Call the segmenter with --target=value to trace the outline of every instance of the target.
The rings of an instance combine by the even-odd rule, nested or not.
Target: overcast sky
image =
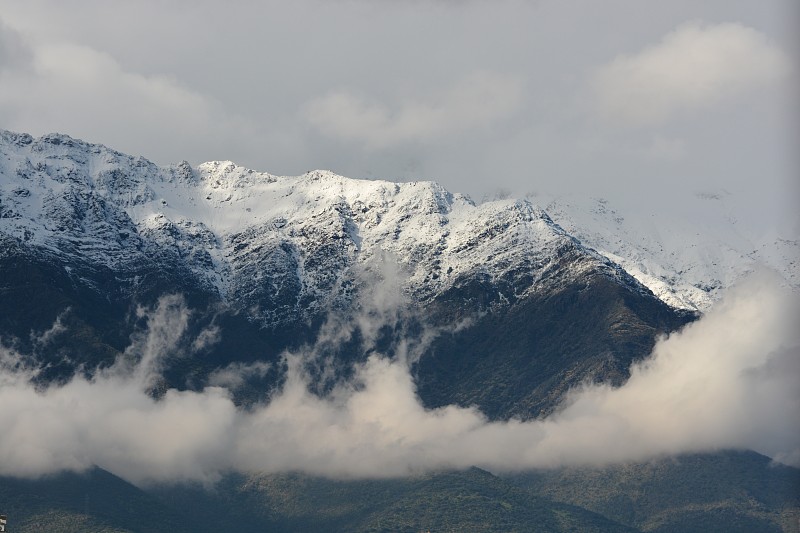
[[[55,130],[166,164],[186,159],[194,164],[218,158],[278,174],[298,174],[321,167],[348,176],[400,180],[431,179],[477,198],[500,187],[516,194],[581,191],[612,197],[659,199],[663,206],[677,193],[726,191],[753,204],[753,214],[797,230],[798,120],[799,11],[795,0],[554,1],[307,0],[215,2],[0,0],[0,127],[40,135]]]

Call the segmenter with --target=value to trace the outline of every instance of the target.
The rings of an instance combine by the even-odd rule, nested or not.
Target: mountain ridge
[[[245,412],[267,406],[286,389],[290,353],[304,380],[292,390],[336,406],[336,388],[359,391],[358,371],[370,360],[396,365],[409,382],[407,401],[424,414],[468,407],[478,420],[515,425],[554,414],[571,391],[596,383],[611,390],[626,383],[634,364],[650,355],[657,339],[678,330],[699,316],[705,302],[713,302],[729,279],[707,289],[693,286],[713,269],[697,268],[687,280],[676,274],[679,260],[658,271],[648,261],[648,237],[619,249],[604,247],[610,240],[595,241],[583,217],[573,221],[568,209],[543,209],[530,200],[505,199],[477,204],[432,182],[398,183],[349,179],[324,170],[288,178],[254,171],[226,161],[159,167],[144,159],[54,133],[40,138],[0,131],[0,346],[36,371],[28,386],[47,392],[73,380],[89,387],[121,361],[140,365],[149,356],[147,383],[127,385],[156,409],[186,391],[215,391],[230,398],[230,411]],[[244,513],[244,522],[257,529],[267,524],[302,530],[306,525],[360,523],[364,531],[466,524],[480,530],[523,529],[543,516],[551,530],[575,530],[580,523],[600,529],[632,530],[651,523],[586,511],[607,511],[605,500],[574,503],[562,495],[560,477],[541,474],[527,479],[535,491],[475,469],[458,473],[439,472],[415,479],[342,482],[300,474],[225,472],[218,494],[179,486],[146,493],[96,469],[86,478],[69,474],[42,480],[42,488],[57,501],[61,482],[90,492],[108,485],[111,499],[130,494],[146,506],[155,501],[161,517],[189,528],[180,516],[216,518],[194,505],[198,500]],[[130,513],[81,512],[79,499],[61,506],[46,502],[27,526],[84,524],[102,530],[132,529]],[[155,355],[135,352],[166,299],[176,316],[155,328],[172,329],[172,343],[157,344]],[[714,521],[716,509],[695,511],[692,499],[668,526]],[[293,491],[307,487],[339,516],[326,515]],[[722,516],[774,529],[775,519],[760,520],[748,510]],[[364,494],[377,495],[381,508],[366,512],[353,503]],[[636,496],[621,490],[608,496],[626,502]],[[540,497],[546,490],[563,499],[560,504]],[[34,492],[37,482],[8,482]],[[654,293],[649,275],[668,290]],[[591,469],[566,474],[594,479]],[[713,457],[699,467],[711,471],[718,460]],[[645,254],[624,258],[614,249]],[[748,480],[734,480],[734,492]],[[448,510],[445,522],[436,511]]]
[[[2,287],[0,333],[36,355],[51,379],[69,379],[70,373],[111,365],[126,348],[126,338],[135,331],[137,309],[151,307],[165,294],[182,293],[193,312],[193,328],[222,331],[211,348],[190,358],[176,357],[165,369],[165,380],[171,387],[202,387],[212,375],[232,364],[267,364],[267,377],[239,395],[258,401],[281,383],[283,351],[313,344],[328,316],[355,321],[368,300],[385,310],[406,308],[411,312],[379,326],[372,348],[359,345],[364,339],[357,336],[337,347],[321,347],[310,368],[322,392],[326,381],[348,375],[353,364],[363,363],[371,349],[385,350],[403,343],[402,334],[440,331],[410,362],[425,406],[478,404],[491,418],[536,417],[552,411],[568,389],[586,381],[625,382],[631,362],[647,356],[658,335],[677,329],[696,315],[670,308],[613,261],[582,245],[529,200],[504,199],[479,205],[432,182],[399,183],[350,179],[320,170],[293,177],[274,176],[223,162],[159,167],[148,161],[56,133],[38,138],[3,131],[0,135],[0,237],[6,242],[0,260],[7,286]],[[68,337],[44,349],[26,340],[34,331],[44,331],[66,316]],[[501,316],[511,338],[485,341],[485,326]],[[467,371],[494,362],[498,348],[509,355],[483,372]],[[498,368],[505,368],[501,383],[491,378]],[[630,327],[606,329],[621,320]],[[511,360],[521,371],[511,371]]]
[[[186,162],[161,169],[143,158],[134,158],[106,148],[54,134],[36,139],[4,132],[4,174],[14,176],[15,187],[3,191],[0,231],[55,255],[87,260],[114,269],[127,269],[144,255],[161,255],[189,270],[204,289],[251,304],[247,298],[255,291],[253,265],[283,273],[273,284],[288,287],[297,307],[312,307],[339,299],[349,300],[347,270],[355,264],[366,262],[377,253],[392,253],[409,278],[403,288],[417,300],[426,301],[457,283],[459,279],[483,273],[495,279],[512,276],[513,267],[524,261],[534,273],[545,273],[550,259],[561,248],[577,248],[602,270],[639,290],[644,290],[618,266],[570,237],[542,210],[526,200],[504,200],[477,205],[463,195],[452,194],[434,182],[397,183],[348,179],[323,170],[295,177],[280,177],[239,167],[230,162],[209,162],[192,169]],[[512,282],[504,299],[524,296]],[[264,325],[276,325],[280,312],[263,320]]]
[[[231,294],[241,299],[253,286],[235,287],[238,273],[247,278],[252,272],[240,266],[253,260],[253,247],[275,252],[270,256],[261,255],[257,261],[289,270],[303,267],[302,248],[318,252],[295,294],[298,305],[311,305],[322,300],[348,299],[348,294],[332,294],[333,286],[350,283],[342,277],[345,269],[375,254],[376,249],[392,252],[407,269],[407,290],[417,298],[427,298],[445,289],[460,276],[480,271],[502,275],[503,261],[497,260],[502,251],[523,244],[538,246],[570,239],[622,276],[630,275],[672,308],[706,312],[727,287],[762,263],[778,271],[794,290],[798,289],[799,242],[777,237],[769,241],[755,240],[737,230],[719,231],[720,224],[703,224],[703,231],[714,233],[705,238],[681,225],[681,234],[663,235],[648,229],[654,221],[616,210],[607,200],[536,195],[529,199],[505,199],[475,204],[468,196],[450,192],[434,182],[397,182],[346,178],[329,171],[312,171],[300,176],[278,176],[241,167],[230,161],[210,161],[193,167],[184,161],[162,168],[141,157],[128,156],[102,145],[84,142],[63,134],[50,134],[37,138],[0,130],[0,169],[17,184],[0,197],[0,229],[22,241],[39,244],[56,253],[72,249],[82,254],[105,253],[113,264],[138,261],[126,251],[146,246],[141,237],[173,251],[205,288],[225,299]],[[493,246],[470,250],[478,225],[490,225],[494,233],[502,233],[521,221],[526,231]],[[84,213],[81,229],[89,233],[89,239],[73,238],[54,246],[52,232],[63,229],[77,213]],[[709,211],[704,221],[735,216],[712,208],[725,199],[717,195],[704,194],[695,212]],[[341,260],[321,273],[313,264],[332,252]],[[31,223],[36,210],[50,223]],[[279,319],[274,316],[264,318],[264,325]],[[313,233],[328,244],[314,243]],[[249,248],[243,242],[261,240]]]

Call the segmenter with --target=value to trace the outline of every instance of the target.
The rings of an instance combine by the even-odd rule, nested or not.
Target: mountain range
[[[273,176],[221,160],[193,166],[186,161],[166,167],[58,133],[40,137],[0,130],[0,341],[35,372],[37,387],[59,386],[79,375],[91,380],[131,356],[131,342],[147,324],[147,311],[172,294],[188,307],[186,331],[160,359],[156,378],[146,392],[156,399],[169,390],[200,391],[212,386],[225,386],[241,410],[260,405],[281,392],[289,377],[286,352],[313,351],[302,363],[310,391],[323,399],[338,391],[372,355],[384,354],[407,364],[417,397],[425,409],[474,408],[491,421],[541,420],[558,411],[572,390],[591,383],[619,387],[630,378],[631,365],[648,357],[658,339],[700,318],[739,279],[762,263],[778,272],[789,291],[798,289],[798,242],[778,235],[754,236],[738,226],[722,194],[704,193],[692,197],[707,222],[700,233],[692,220],[669,224],[621,213],[603,198],[537,196],[477,202],[433,183],[349,179],[327,171],[312,171],[300,176]],[[623,494],[629,507],[638,501],[622,481],[602,486],[603,498],[571,498],[568,487],[595,486],[597,476],[591,472],[499,477],[481,470],[417,474],[409,479],[337,481],[300,473],[229,473],[212,492],[196,486],[136,487],[102,469],[29,481],[5,478],[0,492],[15,512],[29,515],[29,529],[67,530],[136,531],[136,515],[157,507],[159,520],[142,531],[217,528],[222,515],[238,529],[398,531],[438,530],[525,531],[534,521],[545,531],[688,530],[723,511],[726,531],[739,521],[750,531],[790,530],[797,510],[797,470],[787,466],[778,475],[751,455],[696,458],[698,471],[719,466],[720,460],[750,465],[749,475],[733,480],[731,492],[694,508],[691,494],[680,494],[680,513],[668,513],[660,503],[627,514],[613,508]],[[780,477],[779,490],[764,489],[753,506],[741,497],[760,476]],[[100,507],[68,500],[67,491],[98,492],[112,496]],[[602,475],[640,479],[652,471],[642,466]],[[692,471],[664,466],[682,479],[691,479]],[[125,515],[113,511],[123,500],[132,502]],[[213,513],[192,507],[201,500]]]

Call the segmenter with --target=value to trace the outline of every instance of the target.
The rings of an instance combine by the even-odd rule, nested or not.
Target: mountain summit
[[[466,322],[472,325],[436,340],[416,367],[420,395],[432,405],[476,402],[493,416],[535,416],[551,409],[569,387],[587,378],[623,382],[630,361],[646,355],[656,334],[680,326],[691,316],[671,309],[621,267],[568,234],[540,208],[526,200],[499,200],[478,205],[431,182],[398,183],[349,179],[321,170],[290,178],[252,171],[229,162],[208,162],[193,168],[185,162],[165,167],[57,133],[40,137],[4,132],[0,135],[0,227],[7,313],[2,326],[8,336],[29,337],[28,327],[44,331],[67,311],[90,335],[75,339],[77,353],[60,354],[62,360],[83,364],[101,364],[123,349],[131,306],[146,305],[165,293],[179,292],[210,316],[235,322],[238,334],[215,347],[213,355],[171,375],[185,387],[185,372],[198,372],[189,380],[198,384],[216,367],[238,359],[274,361],[283,349],[299,339],[312,339],[327,316],[354,308],[368,283],[364,274],[381,261],[396,264],[391,279],[405,305],[419,310],[418,322],[450,327]],[[485,327],[513,328],[527,333],[504,348],[503,361],[496,361],[496,341],[486,339]],[[626,334],[609,334],[606,325],[626,321]],[[542,316],[562,323],[557,327],[546,326]],[[559,378],[542,371],[541,365],[552,366]],[[554,367],[545,362],[555,357],[564,360]],[[498,383],[492,376],[499,372],[509,374]],[[19,319],[21,315],[34,317],[33,324]],[[581,324],[592,315],[592,325]]]
[[[195,310],[193,326],[222,332],[201,358],[178,358],[165,370],[168,384],[181,387],[201,387],[212,373],[234,362],[268,361],[272,368],[266,380],[274,385],[281,383],[280,355],[285,348],[313,341],[328,317],[353,315],[378,285],[396,289],[389,303],[415,310],[403,326],[407,332],[433,326],[441,332],[413,360],[419,395],[428,406],[476,404],[491,417],[535,417],[551,412],[569,388],[587,380],[620,384],[626,379],[630,363],[647,355],[657,335],[683,326],[716,295],[717,285],[702,286],[697,277],[680,280],[679,260],[658,269],[656,265],[668,252],[642,257],[653,246],[639,239],[626,244],[590,231],[592,218],[575,216],[581,211],[563,202],[548,204],[562,224],[529,200],[506,199],[476,204],[466,196],[449,192],[435,183],[349,179],[324,170],[288,177],[253,171],[228,161],[162,166],[57,133],[37,138],[0,131],[0,260],[3,274],[1,334],[48,365],[51,379],[110,363],[123,351],[135,326],[131,311],[166,294],[180,293]],[[31,331],[44,332],[59,320],[68,322],[68,339],[56,349],[31,342]],[[341,369],[360,357],[349,347],[330,355]]]

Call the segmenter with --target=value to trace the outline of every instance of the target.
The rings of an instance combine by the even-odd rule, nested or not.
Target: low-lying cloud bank
[[[727,448],[753,449],[790,464],[800,464],[800,335],[795,325],[800,309],[797,295],[787,294],[770,276],[757,276],[735,289],[705,317],[658,343],[649,359],[633,367],[631,379],[620,388],[592,384],[573,392],[557,413],[541,421],[489,422],[479,411],[452,406],[427,411],[418,400],[406,357],[373,355],[357,371],[355,380],[340,384],[325,399],[309,393],[303,362],[314,354],[287,354],[289,377],[283,389],[269,403],[247,410],[236,408],[226,387],[210,386],[200,392],[170,390],[157,401],[145,392],[158,374],[160,357],[185,333],[187,310],[174,298],[165,299],[149,316],[149,332],[137,338],[118,364],[89,380],[78,376],[65,385],[39,390],[31,383],[35,373],[10,352],[0,352],[0,475],[34,476],[65,469],[80,470],[95,464],[134,482],[198,480],[211,483],[227,470],[271,472],[293,470],[332,476],[371,477],[402,475],[417,471],[475,465],[497,471],[565,465],[589,465]],[[236,383],[235,366],[217,384]]]

